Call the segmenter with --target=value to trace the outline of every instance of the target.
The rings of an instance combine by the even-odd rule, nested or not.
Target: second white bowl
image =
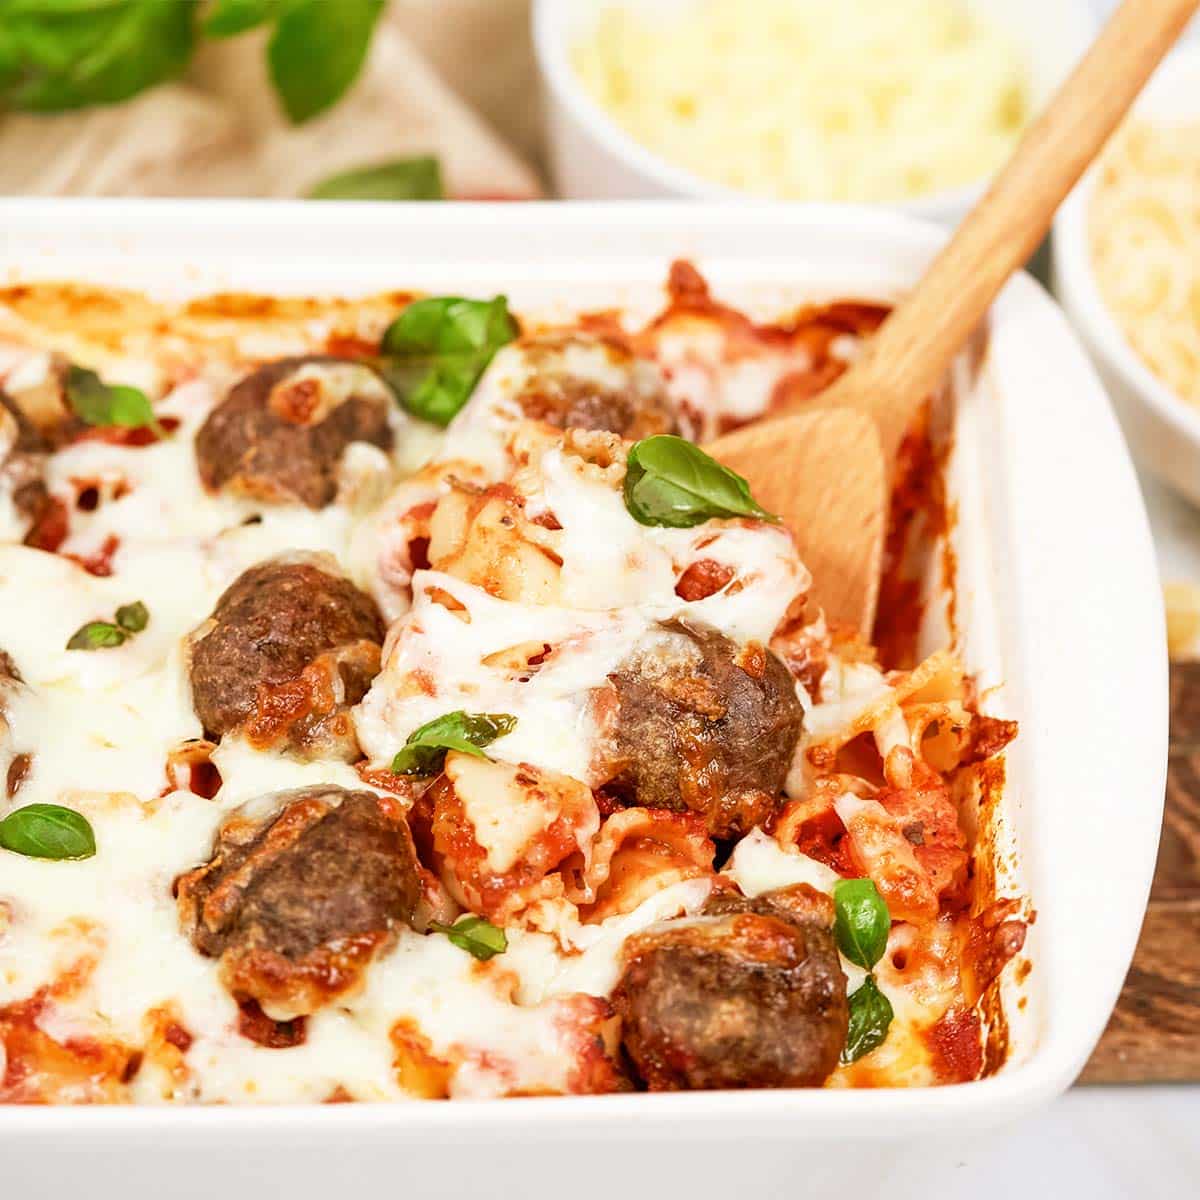
[[[1086,176],[1061,209],[1053,231],[1053,266],[1055,291],[1098,366],[1132,450],[1140,463],[1195,503],[1200,505],[1200,410],[1189,405],[1152,372],[1134,350],[1101,295],[1093,272],[1088,233],[1088,218],[1095,171]],[[1175,51],[1156,72],[1135,107],[1135,113],[1152,119],[1200,121],[1200,44],[1192,44]]]
[[[714,183],[668,161],[635,141],[585,92],[571,63],[572,51],[605,7],[622,3],[668,11],[681,9],[696,0],[533,0],[534,45],[543,81],[550,163],[559,196],[569,199],[655,198],[676,197],[715,200],[752,200],[758,197]],[[1089,44],[1097,23],[1089,0],[968,0],[969,4],[1012,38],[1028,65],[1034,107],[1040,109]],[[947,224],[956,224],[981,194],[987,179],[974,184],[884,206]]]

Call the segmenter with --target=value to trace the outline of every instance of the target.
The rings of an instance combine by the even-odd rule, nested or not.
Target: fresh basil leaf
[[[507,950],[507,939],[504,930],[479,917],[471,915],[461,918],[452,925],[432,921],[430,927],[433,931],[444,934],[452,944],[467,952],[480,961],[485,961]]]
[[[287,114],[294,123],[301,123],[323,112],[339,100],[360,73],[384,0],[282,0],[267,53],[272,79]]]
[[[165,436],[156,419],[149,399],[140,389],[121,385],[106,385],[93,370],[71,365],[68,371],[66,382],[67,399],[76,415],[87,424],[93,426],[118,426],[130,428],[152,427],[159,436]]]
[[[203,32],[210,37],[218,38],[234,36],[263,24],[273,17],[278,0],[212,0],[202,23]]]
[[[412,302],[383,333],[381,372],[405,408],[415,416],[445,427],[465,404],[495,353],[519,334],[518,324],[509,312],[505,296],[486,301],[449,297],[434,297]]]
[[[308,199],[331,200],[427,201],[442,200],[444,196],[439,159],[431,155],[381,163],[336,174],[322,181],[308,192]]]
[[[779,518],[763,509],[753,500],[746,479],[719,463],[696,445],[674,435],[657,435],[638,442],[629,450],[624,488],[626,507],[635,520],[644,525],[687,528],[718,517],[748,517],[776,523]]]
[[[102,648],[112,648],[122,645],[131,634],[116,624],[100,621],[93,621],[85,624],[73,634],[66,644],[67,650],[94,650]]]
[[[834,930],[837,943],[842,954],[851,962],[870,971],[885,952],[891,924],[888,908],[872,880],[861,878],[841,880],[834,885],[833,896],[836,912]]]
[[[181,73],[194,51],[194,3],[157,0],[1,0],[0,5],[0,107],[47,112],[122,101],[151,86]]]
[[[14,810],[0,822],[0,847],[30,857],[58,860],[89,858],[96,853],[96,845],[93,830],[85,817],[74,810],[57,805],[36,803]]]
[[[122,629],[131,633],[141,632],[147,627],[149,620],[149,611],[143,602],[137,601],[120,607],[116,611],[115,616],[116,624]]]
[[[894,1015],[891,1003],[879,989],[872,975],[868,975],[862,984],[849,998],[849,1023],[846,1043],[841,1055],[841,1063],[846,1064],[851,1063],[877,1048],[884,1042]]]
[[[517,723],[516,717],[506,714],[471,714],[458,710],[436,718],[414,731],[394,758],[391,767],[393,774],[427,776],[440,773],[447,752],[452,750],[483,758],[482,748],[513,731]]]

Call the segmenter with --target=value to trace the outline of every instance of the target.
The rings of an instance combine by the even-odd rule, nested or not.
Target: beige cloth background
[[[121,105],[50,116],[16,114],[0,117],[0,194],[156,195],[165,196],[296,196],[336,170],[430,151],[439,154],[449,195],[528,198],[541,194],[534,167],[538,137],[538,96],[528,32],[528,0],[391,0],[379,23],[366,66],[350,92],[330,111],[298,128],[289,124],[278,106],[265,69],[263,32],[202,45],[185,79],[157,87]]]

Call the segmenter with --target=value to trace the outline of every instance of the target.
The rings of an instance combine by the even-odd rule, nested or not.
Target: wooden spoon
[[[869,635],[878,593],[889,498],[886,467],[876,424],[868,415],[849,409],[820,408],[748,426],[707,445],[706,450],[750,481],[753,496],[765,508],[780,515],[793,534],[801,557],[813,577],[810,594],[830,618],[855,624]]]
[[[885,479],[890,477],[902,439],[923,401],[939,383],[1006,280],[1026,262],[1047,231],[1057,208],[1110,136],[1153,71],[1200,5],[1200,0],[1125,0],[1042,114],[1028,130],[1012,157],[907,298],[894,309],[853,367],[813,400],[822,407],[839,406],[871,416],[879,429]],[[860,427],[820,420],[821,443],[811,462],[802,443],[813,429],[779,416],[718,439],[705,449],[749,479],[753,493],[796,533],[811,525],[812,536],[803,536],[819,586],[813,590],[831,616],[871,631],[885,527],[884,516],[850,509],[871,503],[874,490],[852,482],[860,471],[873,478],[879,467]],[[818,558],[839,576],[823,580],[815,568]],[[842,543],[837,547],[814,544],[828,536]],[[841,511],[844,527],[823,506]],[[803,478],[801,471],[821,470],[819,478]],[[846,544],[852,539],[870,540],[870,546]],[[853,499],[839,499],[848,488]]]

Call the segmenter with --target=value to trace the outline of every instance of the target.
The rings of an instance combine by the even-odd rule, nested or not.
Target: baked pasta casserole
[[[925,424],[910,436],[897,478],[877,636],[842,627],[817,608],[792,533],[699,446],[833,380],[886,311],[875,304],[840,302],[759,322],[718,302],[694,267],[678,262],[654,320],[596,311],[554,323],[513,314],[504,298],[390,295],[345,302],[221,295],[168,306],[131,293],[46,284],[0,291],[0,1102],[16,1103],[307,1102],[501,1097],[673,1089],[904,1086],[969,1081],[996,1068],[1004,1055],[995,980],[1020,951],[1031,914],[1022,898],[997,896],[986,830],[1014,723],[981,714],[975,686],[952,646],[915,658],[918,591],[904,572],[912,547],[953,516],[941,493],[939,451]]]

